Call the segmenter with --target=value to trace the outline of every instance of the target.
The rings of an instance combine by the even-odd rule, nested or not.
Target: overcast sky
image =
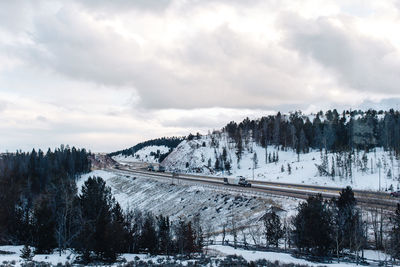
[[[52,147],[67,144],[107,152],[128,147],[145,140],[163,136],[183,135],[220,128],[232,119],[238,121],[247,116],[254,118],[277,111],[302,110],[306,113],[331,108],[365,108],[381,103],[398,108],[400,92],[400,1],[338,0],[266,0],[87,0],[49,1],[1,0],[0,5],[0,151]]]

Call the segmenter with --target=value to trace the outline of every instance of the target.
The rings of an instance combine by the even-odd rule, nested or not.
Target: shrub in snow
[[[30,248],[26,243],[25,246],[22,248],[20,257],[26,261],[31,261],[33,259],[34,255],[34,254]]]

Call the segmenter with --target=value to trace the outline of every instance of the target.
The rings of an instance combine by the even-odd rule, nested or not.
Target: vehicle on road
[[[157,170],[157,172],[165,172],[166,170],[166,168],[165,167],[160,165]]]
[[[400,191],[393,191],[395,192],[391,192],[390,195],[392,197],[400,197]]]
[[[251,187],[251,183],[250,183],[245,179],[247,178],[241,177],[224,177],[224,184],[227,185],[235,185],[245,187]]]
[[[155,169],[153,165],[151,163],[149,166],[148,164],[147,170],[150,171],[155,171]]]

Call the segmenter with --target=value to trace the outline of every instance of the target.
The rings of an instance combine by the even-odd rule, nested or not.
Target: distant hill
[[[107,155],[116,159],[124,159],[130,161],[160,162],[165,159],[170,152],[182,142],[186,138],[182,137],[161,137],[163,138],[154,139],[139,143],[134,146],[127,149],[122,150],[107,154]]]

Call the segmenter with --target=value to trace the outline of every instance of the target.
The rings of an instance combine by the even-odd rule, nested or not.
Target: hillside
[[[379,148],[366,152],[362,150],[351,152],[331,152],[311,150],[307,153],[298,154],[291,148],[282,150],[274,146],[262,147],[250,141],[244,147],[239,161],[237,155],[237,149],[233,142],[224,134],[219,133],[200,137],[202,138],[189,141],[185,139],[162,163],[169,171],[176,170],[191,173],[202,173],[207,175],[226,176],[243,176],[249,179],[278,182],[311,184],[344,187],[348,185],[360,189],[379,190],[379,170],[381,174],[381,190],[390,189],[399,189],[399,161],[394,155]],[[379,168],[379,161],[382,166]]]
[[[240,123],[230,122],[219,131],[215,131],[206,135],[190,135],[178,145],[165,154],[166,158],[162,162],[167,170],[221,176],[235,176],[242,175],[249,179],[295,183],[313,184],[343,187],[349,185],[353,188],[375,190],[397,190],[400,186],[400,115],[398,111],[345,111],[340,114],[335,110],[315,114],[305,115],[300,112],[263,117],[256,120],[251,120],[247,118]],[[154,154],[159,147],[146,146],[131,156],[128,161],[156,162]],[[122,161],[123,153],[115,155],[114,159]]]

